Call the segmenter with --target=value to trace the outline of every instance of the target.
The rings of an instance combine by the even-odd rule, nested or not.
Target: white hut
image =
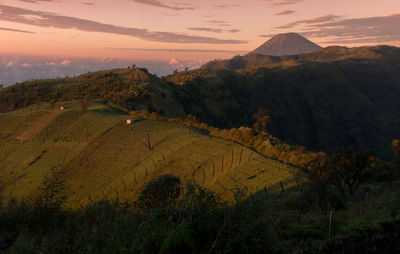
[[[128,119],[127,118],[126,123],[129,125],[134,123],[134,119],[132,118]]]

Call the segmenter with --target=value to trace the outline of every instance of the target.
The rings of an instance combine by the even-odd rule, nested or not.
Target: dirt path
[[[61,114],[62,114],[62,111],[51,111],[53,112],[48,112],[41,118],[36,121],[37,122],[32,123],[32,126],[15,138],[18,140],[23,142],[31,140],[45,128],[50,123]]]

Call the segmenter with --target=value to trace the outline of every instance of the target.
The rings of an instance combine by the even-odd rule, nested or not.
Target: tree
[[[141,193],[138,198],[138,205],[143,208],[160,208],[165,207],[179,197],[181,189],[181,183],[180,178],[175,176],[169,175],[163,175],[151,181],[146,185]]]
[[[81,99],[80,106],[82,115],[86,114],[89,106],[90,105],[90,101],[88,97],[85,97],[82,101]]]
[[[59,169],[60,168],[53,167],[50,171],[44,178],[42,182],[40,189],[40,194],[38,200],[39,205],[54,210],[58,210],[65,201],[67,197],[66,193],[65,180],[65,175],[64,171]]]
[[[351,150],[339,151],[331,154],[327,154],[319,157],[314,160],[308,165],[308,169],[305,170],[306,176],[311,183],[322,186],[334,185],[344,197],[347,193],[352,194],[356,191],[360,184],[366,182],[372,171],[373,158],[369,152],[355,152]]]
[[[269,110],[268,110],[264,108],[260,108],[259,110],[252,115],[252,119],[256,122],[253,125],[253,129],[254,129],[259,132],[265,132],[267,124],[270,122]]]
[[[245,67],[246,67],[246,61],[239,55],[234,56],[232,59],[231,58],[228,62],[230,68],[235,70],[237,69],[241,69]]]

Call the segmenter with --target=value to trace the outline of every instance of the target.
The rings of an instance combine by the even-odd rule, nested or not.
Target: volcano
[[[311,53],[322,49],[320,46],[314,43],[300,35],[295,33],[287,33],[283,34],[279,34],[273,37],[262,45],[253,51],[248,54],[259,54],[273,56],[277,56],[296,55],[300,54]]]

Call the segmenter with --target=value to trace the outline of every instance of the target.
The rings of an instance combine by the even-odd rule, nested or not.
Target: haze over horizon
[[[377,5],[377,0],[355,0],[350,4],[346,0],[328,1],[304,0],[255,0],[250,2],[221,0],[217,1],[206,0],[201,2],[190,0],[185,2],[160,0],[116,0],[111,2],[104,0],[95,1],[85,0],[22,0],[8,1],[0,0],[0,54],[2,58],[0,65],[0,73],[5,73],[7,68],[21,66],[15,73],[23,72],[22,67],[35,67],[33,63],[20,61],[18,65],[15,59],[37,59],[33,62],[50,57],[63,58],[60,62],[71,63],[70,58],[120,59],[121,67],[128,63],[143,63],[147,67],[146,62],[160,62],[159,66],[154,67],[155,73],[160,68],[166,71],[175,68],[196,67],[207,61],[219,58],[227,58],[253,50],[277,33],[297,32],[323,47],[331,45],[354,46],[384,44],[400,46],[400,2],[396,0],[383,0]],[[47,60],[43,60],[39,65],[45,65]],[[88,69],[95,69],[100,62]],[[76,60],[74,64],[85,65]],[[12,83],[24,79],[16,78]]]

